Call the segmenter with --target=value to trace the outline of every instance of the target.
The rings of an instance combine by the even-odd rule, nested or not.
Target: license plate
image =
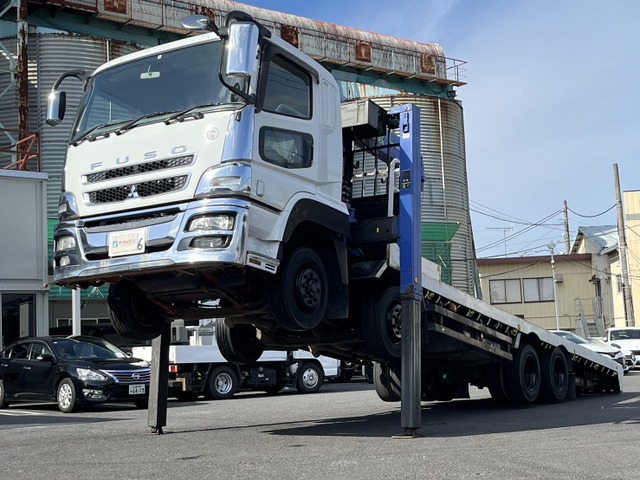
[[[108,241],[108,251],[109,257],[121,256],[135,254],[144,253],[146,245],[146,234],[147,230],[145,228],[120,232],[113,232],[109,234]]]
[[[129,394],[132,395],[145,394],[145,386],[144,384],[138,385],[140,384],[135,384],[133,385],[129,385]]]

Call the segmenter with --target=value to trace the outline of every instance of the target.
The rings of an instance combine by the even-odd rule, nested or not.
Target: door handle
[[[28,370],[32,368],[29,366],[23,366],[23,369]]]

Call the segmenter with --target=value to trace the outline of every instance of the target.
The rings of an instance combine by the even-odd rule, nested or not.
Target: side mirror
[[[55,126],[62,122],[66,108],[66,92],[62,91],[52,90],[47,99],[47,108],[46,123],[51,126]]]
[[[50,354],[44,354],[36,358],[40,361],[43,362],[45,362],[54,363],[55,361],[54,357]]]
[[[256,67],[259,38],[259,28],[255,23],[249,22],[235,22],[228,26],[228,37],[226,45],[226,60],[224,70],[225,76],[231,76],[250,77],[254,72]]]

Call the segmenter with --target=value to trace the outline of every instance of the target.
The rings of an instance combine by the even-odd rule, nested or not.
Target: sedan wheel
[[[57,400],[58,406],[61,411],[65,413],[69,413],[77,411],[78,408],[75,388],[72,381],[69,379],[65,379],[60,382],[58,387],[57,396]]]

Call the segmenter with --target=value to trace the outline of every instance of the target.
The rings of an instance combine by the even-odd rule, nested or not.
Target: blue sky
[[[247,4],[417,41],[440,44],[448,57],[465,61],[467,85],[458,89],[458,98],[464,107],[468,175],[473,229],[479,257],[511,255],[547,255],[550,241],[557,243],[556,252],[564,252],[563,200],[568,203],[570,236],[572,242],[579,226],[616,224],[614,163],[618,164],[622,190],[640,190],[640,150],[639,129],[640,95],[636,88],[640,81],[640,1],[548,0],[527,1],[491,0],[407,0],[400,2],[369,0],[306,2],[287,0],[246,0]]]

